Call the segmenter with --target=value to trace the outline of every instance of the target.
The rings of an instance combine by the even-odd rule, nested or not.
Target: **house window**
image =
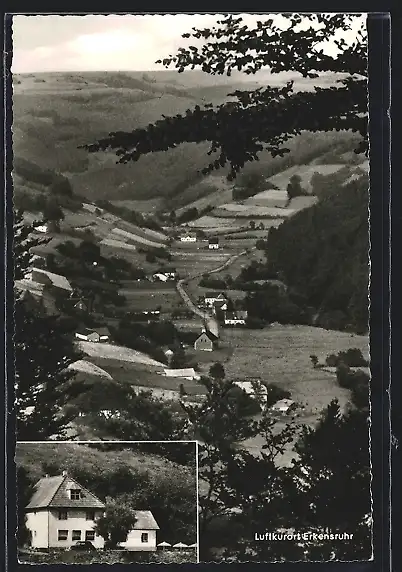
[[[58,541],[63,541],[68,540],[68,530],[58,530]]]
[[[67,511],[59,511],[58,514],[58,520],[67,520],[68,516],[68,515]]]
[[[95,539],[95,532],[92,530],[87,530],[85,533],[85,540],[88,541],[94,541]]]
[[[81,490],[79,489],[71,489],[70,492],[70,499],[73,500],[80,500],[81,496]]]
[[[95,520],[95,511],[89,511],[87,512],[86,513],[86,520]]]
[[[81,539],[81,530],[73,530],[72,533],[72,541],[80,541]]]
[[[143,543],[147,543],[148,541],[148,533],[142,533],[141,536],[141,542]]]

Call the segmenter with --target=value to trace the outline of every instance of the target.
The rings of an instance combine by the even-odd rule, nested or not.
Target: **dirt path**
[[[213,317],[210,313],[202,311],[192,300],[190,296],[184,288],[184,286],[188,281],[193,279],[198,278],[206,274],[209,275],[220,272],[231,265],[235,261],[240,257],[245,255],[249,253],[249,250],[244,250],[239,253],[228,258],[224,263],[219,265],[218,267],[207,272],[196,273],[178,281],[176,285],[177,290],[182,299],[189,309],[195,314],[203,319],[207,319]],[[252,246],[251,250],[255,250],[257,248]]]

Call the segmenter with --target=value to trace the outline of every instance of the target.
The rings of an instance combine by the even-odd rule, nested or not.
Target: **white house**
[[[156,551],[157,547],[157,542],[156,535],[159,527],[151,511],[146,510],[144,511],[135,511],[136,521],[132,530],[128,533],[126,541],[119,545],[130,551]]]
[[[164,282],[167,282],[168,280],[169,279],[167,275],[163,273],[157,273],[153,274],[153,279],[156,280]]]
[[[266,406],[268,395],[268,388],[262,383],[258,381],[254,382],[250,381],[235,381],[234,383],[240,388],[247,394],[254,398],[259,402],[261,406]]]
[[[180,237],[180,241],[183,242],[196,242],[197,238],[196,234],[194,233],[189,232],[182,234]]]
[[[46,224],[42,225],[40,225],[35,227],[35,230],[38,232],[43,233],[47,233],[49,229],[48,225]]]
[[[272,404],[271,410],[274,411],[281,413],[287,413],[294,409],[295,405],[296,405],[294,401],[290,399],[281,399],[273,405]]]
[[[31,534],[31,547],[36,548],[69,548],[78,541],[91,541],[98,548],[104,548],[104,538],[94,533],[95,520],[104,514],[105,505],[102,501],[79,484],[65,472],[61,475],[51,477],[47,476],[39,480],[35,487],[35,491],[29,503],[26,507],[26,525]]]
[[[25,510],[26,514],[26,525],[31,534],[31,548],[60,548],[69,549],[78,541],[90,541],[97,548],[104,548],[105,542],[103,537],[95,533],[96,520],[104,515],[105,505],[100,499],[83,487],[65,472],[61,475],[51,477],[46,476],[38,481],[33,495]],[[151,511],[135,511],[136,521],[133,528],[127,535],[126,541],[120,544],[127,550],[136,551],[156,551],[156,532],[159,528]]]
[[[192,368],[171,369],[166,368],[164,371],[163,375],[167,377],[178,377],[183,378],[189,380],[200,380],[201,378],[200,374],[199,374]]]
[[[227,311],[224,315],[224,324],[227,325],[245,325],[248,316],[248,312],[246,311],[235,311],[231,312]]]
[[[227,298],[225,294],[222,292],[207,292],[204,297],[204,301],[207,306],[212,306],[217,302],[227,302]]]
[[[99,342],[104,343],[110,341],[110,333],[107,327],[99,327],[97,328],[85,328],[78,330],[75,334],[76,338],[84,341]]]

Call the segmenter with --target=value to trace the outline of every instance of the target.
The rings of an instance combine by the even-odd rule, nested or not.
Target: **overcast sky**
[[[13,16],[13,52],[12,73],[23,73],[57,71],[88,71],[149,70],[164,69],[161,65],[155,64],[156,60],[176,53],[178,47],[186,45],[181,34],[190,31],[192,27],[207,27],[216,23],[220,15],[181,14],[177,15],[90,15],[78,16],[36,15],[32,16],[20,15]],[[269,15],[244,15],[245,24],[253,25],[258,20],[264,20]]]

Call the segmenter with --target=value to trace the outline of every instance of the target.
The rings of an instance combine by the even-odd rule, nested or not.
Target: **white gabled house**
[[[226,311],[224,314],[224,324],[227,325],[245,325],[247,320],[248,314],[248,312],[244,310],[245,311]]]
[[[197,238],[196,233],[190,232],[186,232],[182,234],[181,233],[180,240],[182,242],[196,242],[197,240]]]
[[[90,541],[98,548],[104,548],[104,539],[95,533],[94,529],[96,519],[104,515],[105,506],[102,501],[79,484],[65,472],[61,475],[51,477],[47,476],[39,480],[35,487],[35,491],[29,503],[26,507],[26,525],[31,534],[31,548],[69,548],[78,541]]]
[[[211,238],[209,239],[208,248],[211,249],[219,249],[219,239],[217,238]]]
[[[95,532],[96,520],[105,514],[105,505],[99,498],[82,486],[64,471],[62,475],[50,477],[46,476],[38,481],[31,499],[25,510],[26,516],[26,526],[31,535],[30,547],[40,549],[53,548],[70,549],[76,542],[89,541],[97,548],[104,548],[105,542],[104,538]],[[127,550],[136,551],[155,551],[157,546],[156,532],[160,529],[150,510],[135,511],[136,521],[132,530],[128,532],[126,540],[120,544]]]
[[[224,292],[207,292],[205,295],[204,299],[205,305],[209,306],[213,306],[216,302],[226,302],[228,301],[227,297]]]
[[[75,336],[76,338],[84,341],[97,342],[105,343],[110,341],[110,332],[107,327],[98,327],[96,328],[83,328],[76,331]]]
[[[156,537],[159,527],[151,511],[146,510],[144,511],[135,511],[136,521],[132,530],[128,534],[125,542],[120,543],[120,545],[129,551],[157,551],[157,541]]]

